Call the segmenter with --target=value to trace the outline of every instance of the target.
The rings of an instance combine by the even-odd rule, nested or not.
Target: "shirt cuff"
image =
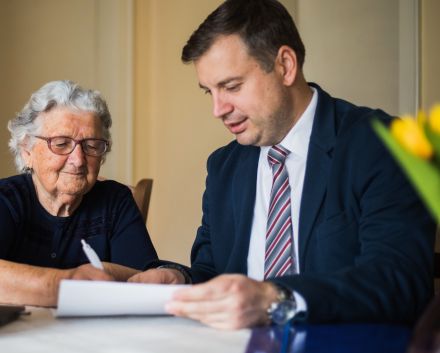
[[[297,308],[297,314],[302,313],[306,313],[307,311],[307,304],[303,296],[297,292],[295,291],[293,291],[293,295],[296,302]]]

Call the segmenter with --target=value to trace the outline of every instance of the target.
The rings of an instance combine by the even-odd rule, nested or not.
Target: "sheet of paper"
[[[54,316],[60,317],[77,316],[103,316],[126,315],[162,315],[166,314],[164,306],[170,300],[173,293],[177,289],[185,287],[184,285],[165,285],[98,281],[62,280],[60,286],[58,301],[58,306]]]

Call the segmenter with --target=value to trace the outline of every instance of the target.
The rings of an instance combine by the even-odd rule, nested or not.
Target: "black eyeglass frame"
[[[108,140],[95,138],[89,138],[78,140],[72,138],[67,136],[59,136],[47,137],[35,135],[31,136],[46,141],[49,149],[51,152],[57,155],[68,155],[72,153],[78,144],[80,145],[83,152],[85,155],[93,157],[100,157],[104,155],[108,151],[110,146],[110,142]],[[57,138],[62,138],[67,139],[74,142],[74,144],[69,152],[63,153],[55,152],[52,148],[52,141]],[[98,154],[92,154],[88,151],[87,142],[89,141],[100,141],[105,143],[103,151]]]

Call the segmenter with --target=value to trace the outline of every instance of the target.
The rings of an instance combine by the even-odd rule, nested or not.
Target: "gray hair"
[[[40,126],[36,120],[41,113],[48,112],[57,107],[65,107],[76,111],[93,113],[96,117],[100,119],[103,130],[103,137],[111,143],[111,139],[110,128],[112,124],[112,120],[106,102],[100,92],[83,88],[73,81],[65,80],[60,81],[53,81],[46,84],[32,94],[29,100],[21,111],[16,116],[8,122],[8,128],[11,134],[9,143],[9,147],[15,159],[15,165],[19,173],[29,172],[22,157],[22,146],[32,147],[33,140],[29,140],[31,136],[36,134]],[[102,160],[105,161],[105,154]]]

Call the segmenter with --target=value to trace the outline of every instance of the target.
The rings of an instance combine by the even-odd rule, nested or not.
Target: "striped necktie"
[[[285,165],[285,159],[290,152],[280,145],[276,145],[269,150],[268,157],[269,164],[271,165],[273,178],[268,215],[266,238],[265,265],[264,278],[276,277],[288,274],[294,273],[295,263],[293,256],[293,232],[291,214],[291,205],[290,188],[288,174]]]

